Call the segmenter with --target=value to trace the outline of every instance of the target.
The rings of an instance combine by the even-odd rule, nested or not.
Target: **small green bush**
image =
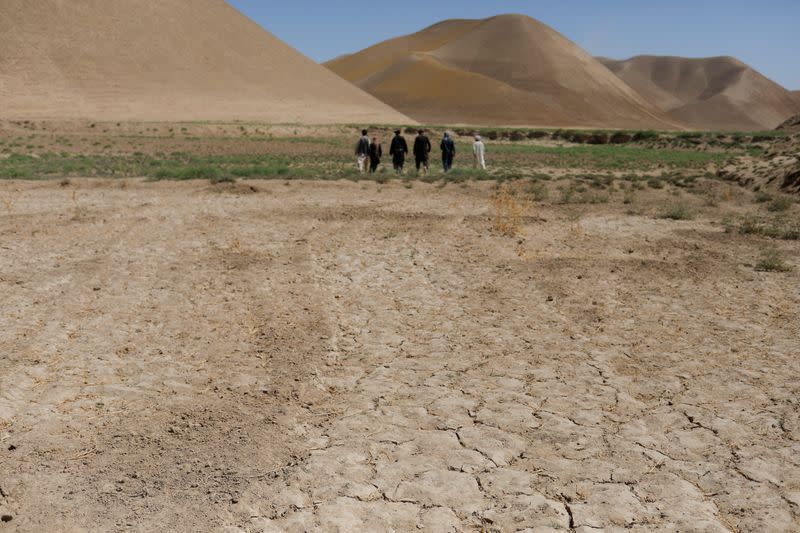
[[[770,202],[767,208],[770,212],[783,212],[789,210],[794,202],[790,198],[786,197],[780,197]]]
[[[756,266],[756,270],[767,272],[787,272],[791,270],[791,266],[784,261],[779,251],[775,249],[768,249],[763,252],[760,260]]]
[[[536,202],[543,202],[549,200],[549,191],[545,184],[541,183],[542,182],[531,181],[524,186],[524,191],[528,194],[533,197]]]
[[[212,184],[231,183],[235,183],[236,179],[229,175],[220,175],[213,177],[209,180]]]
[[[758,191],[760,192],[757,192],[754,198],[757,203],[764,203],[771,202],[773,198],[769,193],[762,191]]]
[[[221,172],[217,167],[203,165],[203,166],[191,166],[175,166],[162,168],[155,172],[154,177],[160,180],[186,180],[205,179],[212,180],[219,179]]]
[[[266,178],[286,176],[290,172],[290,168],[285,165],[255,165],[253,166],[247,166],[233,167],[229,170],[231,175],[241,178]]]
[[[664,219],[675,220],[690,220],[695,216],[687,203],[679,202],[669,207],[660,217]]]
[[[29,179],[33,177],[32,173],[28,169],[12,167],[0,167],[0,178],[5,179]]]
[[[742,218],[739,224],[738,230],[741,235],[759,235],[767,237],[788,240],[800,240],[800,224],[790,222],[782,218],[768,219],[761,219],[753,215],[749,215]]]

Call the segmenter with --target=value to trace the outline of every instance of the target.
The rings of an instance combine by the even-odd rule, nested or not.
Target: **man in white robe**
[[[482,170],[486,170],[485,155],[485,146],[481,139],[480,135],[475,135],[475,141],[473,145],[474,163],[474,168],[481,168]]]

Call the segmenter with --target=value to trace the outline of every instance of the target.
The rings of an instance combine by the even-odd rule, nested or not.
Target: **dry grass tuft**
[[[77,222],[83,221],[87,218],[88,214],[87,210],[80,204],[80,200],[77,195],[77,191],[73,190],[71,195],[71,199],[73,206],[73,215],[71,220]]]
[[[522,231],[524,216],[530,205],[529,201],[521,199],[518,191],[506,184],[502,184],[492,196],[490,200],[493,208],[493,221],[492,226],[494,231],[502,235],[510,237],[516,237],[522,235]]]

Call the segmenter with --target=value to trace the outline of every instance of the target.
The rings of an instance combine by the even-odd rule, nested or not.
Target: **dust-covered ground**
[[[577,205],[555,201],[540,187],[533,202],[487,183],[251,181],[227,183],[75,180],[0,183],[0,531],[617,531],[800,532],[800,251],[796,242],[731,230],[729,219],[753,208],[751,193],[728,185],[708,200],[668,187],[614,192],[603,202]],[[678,195],[694,216],[659,217]],[[785,216],[797,217],[798,205],[790,205]],[[777,262],[763,263],[766,248]]]

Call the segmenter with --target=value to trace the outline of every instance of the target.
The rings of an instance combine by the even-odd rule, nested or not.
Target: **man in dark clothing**
[[[423,130],[419,130],[419,134],[415,140],[413,152],[415,157],[417,172],[419,173],[421,167],[424,171],[427,175],[428,169],[428,164],[429,154],[432,148],[430,141]]]
[[[372,141],[369,146],[370,173],[375,173],[380,163],[382,155],[382,145],[377,141],[377,137],[373,137]]]
[[[450,138],[449,133],[445,132],[441,145],[442,157],[444,172],[447,172],[452,169],[453,162],[455,155],[456,151],[456,147],[454,141]]]
[[[362,130],[362,135],[357,144],[356,148],[357,164],[359,172],[362,173],[366,172],[367,166],[367,160],[369,156],[369,147],[370,143],[367,130]]]
[[[408,153],[408,146],[405,138],[401,134],[400,130],[395,130],[395,136],[392,140],[390,148],[390,154],[393,159],[393,165],[395,170],[398,175],[402,174],[404,166],[405,158]]]

